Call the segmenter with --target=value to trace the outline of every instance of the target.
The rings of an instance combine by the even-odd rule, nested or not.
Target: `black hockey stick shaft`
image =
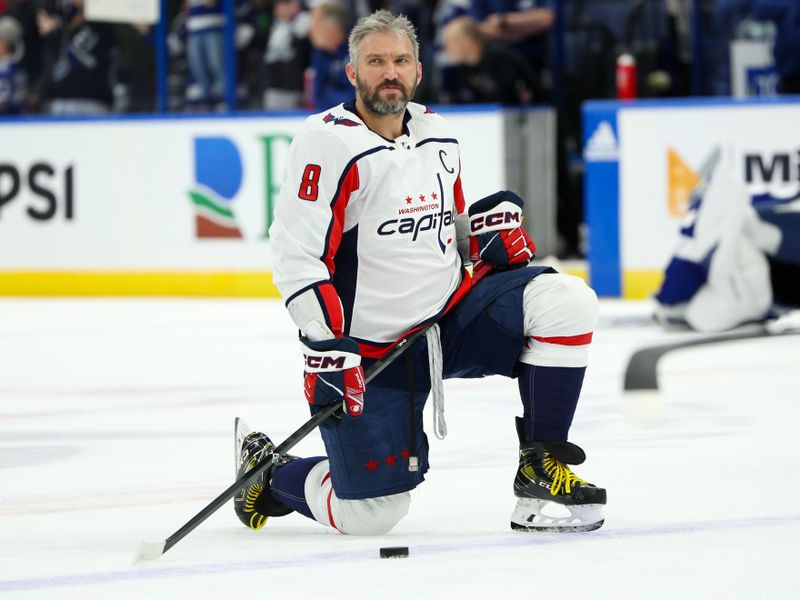
[[[624,391],[647,391],[658,390],[658,363],[663,356],[668,353],[693,347],[759,338],[800,334],[800,329],[789,329],[781,331],[774,331],[763,325],[759,325],[741,330],[717,334],[694,337],[674,342],[669,342],[641,348],[634,353],[629,360],[624,377]]]
[[[135,562],[157,558],[165,553],[208,518],[236,494],[241,489],[253,483],[260,474],[314,430],[325,420],[342,409],[342,403],[334,402],[315,414],[276,448],[270,456],[257,463],[250,471],[238,479],[179,529],[160,544],[144,544]],[[365,374],[366,384],[372,380],[424,335],[435,324],[430,324],[408,334],[398,342],[386,355],[371,365]],[[472,275],[472,287],[492,270],[491,265],[485,265]]]
[[[234,496],[240,489],[253,483],[263,471],[269,467],[279,456],[284,455],[316,428],[325,420],[342,409],[342,403],[334,402],[318,412],[280,444],[270,456],[257,463],[254,468],[237,480],[179,529],[165,540],[161,554],[166,552],[203,522]],[[410,334],[395,345],[388,354],[374,363],[365,374],[365,381],[368,383],[393,362],[408,348],[424,335],[432,325],[429,325]]]

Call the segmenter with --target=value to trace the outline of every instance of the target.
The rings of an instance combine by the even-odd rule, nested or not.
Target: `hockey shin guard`
[[[518,383],[524,410],[524,433],[527,441],[566,441],[580,394],[586,367],[550,367],[519,363],[520,369]]]

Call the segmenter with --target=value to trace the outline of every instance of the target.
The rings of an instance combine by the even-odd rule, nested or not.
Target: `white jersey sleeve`
[[[342,139],[319,128],[307,127],[294,139],[290,151],[285,180],[276,204],[274,222],[270,230],[273,261],[273,278],[297,325],[303,332],[309,320],[324,318],[327,325],[334,333],[341,333],[344,324],[340,300],[330,283],[334,257],[341,239],[344,211],[351,195],[359,186],[356,169],[348,173],[349,152]]]

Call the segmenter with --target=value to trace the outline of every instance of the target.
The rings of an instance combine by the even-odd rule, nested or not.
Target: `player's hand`
[[[470,257],[475,269],[480,268],[483,263],[488,263],[499,269],[508,269],[526,265],[535,257],[536,245],[521,225],[523,200],[511,191],[500,191],[476,202],[469,207],[470,239]]]
[[[313,414],[332,403],[342,401],[344,409],[351,418],[360,416],[364,408],[365,381],[358,344],[350,338],[336,338],[328,340],[313,342],[301,336],[305,361],[304,386],[305,395]],[[338,425],[341,418],[338,414],[323,422],[321,426],[330,427]]]

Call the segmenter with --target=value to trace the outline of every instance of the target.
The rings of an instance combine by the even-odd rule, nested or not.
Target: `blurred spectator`
[[[54,114],[103,114],[110,111],[112,103],[112,72],[114,68],[116,44],[113,27],[109,24],[86,21],[84,15],[84,0],[60,0],[61,13],[52,13],[41,8],[36,16],[39,30],[45,41],[45,64],[41,77],[36,86],[38,99],[42,100],[45,111]]]
[[[438,101],[444,103],[456,103],[465,102],[469,96],[469,92],[462,89],[463,85],[462,67],[453,63],[444,50],[442,34],[446,25],[454,19],[469,14],[471,4],[470,0],[439,0],[433,18],[435,36],[434,41],[434,86],[438,94]]]
[[[730,49],[731,43],[735,37],[737,28],[742,21],[749,16],[754,0],[716,0],[713,9],[709,34],[715,43],[709,50],[709,60],[712,84],[712,92],[717,95],[731,95],[731,72]]]
[[[198,96],[192,99],[202,108],[212,108],[221,103],[223,99],[225,82],[224,33],[225,17],[220,0],[187,0],[188,12],[186,23],[187,38],[186,45],[188,67],[193,81],[198,87]]]
[[[269,109],[292,109],[302,107],[305,73],[310,57],[310,43],[308,36],[310,25],[310,14],[302,8],[299,0],[275,0],[269,39],[264,58],[266,88],[264,94],[264,108]]]
[[[148,112],[155,110],[156,82],[156,68],[155,53],[156,39],[155,28],[145,24],[116,24],[115,30],[119,52],[119,67],[114,88],[114,112]]]
[[[311,9],[321,4],[336,4],[342,7],[345,13],[351,21],[347,23],[347,28],[348,32],[358,19],[373,13],[377,10],[384,8],[389,8],[389,4],[392,0],[308,0],[306,4]],[[420,0],[409,0],[413,2],[420,2]]]
[[[800,0],[754,0],[752,16],[757,19],[774,22],[777,28],[777,33],[773,50],[775,63],[780,79],[778,92],[782,94],[800,94]]]
[[[688,96],[694,93],[701,95],[708,92],[709,84],[713,86],[715,65],[712,61],[709,65],[709,59],[714,60],[713,55],[720,47],[720,42],[711,36],[713,14],[718,3],[722,0],[666,0],[665,5],[675,51],[676,66],[670,83],[672,95]],[[701,23],[702,45],[699,56],[695,56],[693,25],[697,19]],[[692,80],[692,71],[699,66],[707,75],[701,83],[702,89],[695,89]],[[699,18],[693,13],[698,6],[700,10]],[[723,50],[729,53],[729,45]],[[729,66],[729,56],[726,60]]]
[[[508,44],[520,54],[541,74],[548,66],[548,46],[545,34],[554,26],[555,16],[553,8],[548,0],[472,0],[471,14],[479,23],[481,31],[488,40]]]
[[[465,81],[472,94],[471,102],[497,102],[505,104],[528,104],[541,95],[541,89],[533,68],[515,51],[503,45],[486,41],[477,22],[473,18],[464,16],[454,19],[444,28],[443,37],[445,51],[453,63],[466,66],[465,72]]]
[[[24,46],[22,40],[22,27],[13,17],[5,16],[0,16],[0,115],[20,114],[23,110],[25,98],[25,75],[20,65],[21,58],[24,53]]]
[[[21,68],[26,75],[29,86],[29,94],[32,90],[31,85],[41,75],[43,66],[43,59],[44,43],[37,24],[37,13],[42,0],[6,0],[6,11],[8,16],[13,16],[22,26],[23,34],[24,54],[21,60]],[[26,104],[31,103],[26,100]]]
[[[236,33],[235,37],[237,50],[237,107],[243,109],[254,109],[262,107],[263,84],[261,78],[260,69],[265,48],[267,44],[272,17],[270,0],[243,0],[236,12]]]
[[[348,22],[346,13],[340,5],[325,3],[312,8],[309,36],[313,48],[311,56],[311,67],[313,71],[312,103],[314,108],[322,110],[354,98],[353,86],[348,79],[344,68],[349,59],[347,39],[348,33]]]

